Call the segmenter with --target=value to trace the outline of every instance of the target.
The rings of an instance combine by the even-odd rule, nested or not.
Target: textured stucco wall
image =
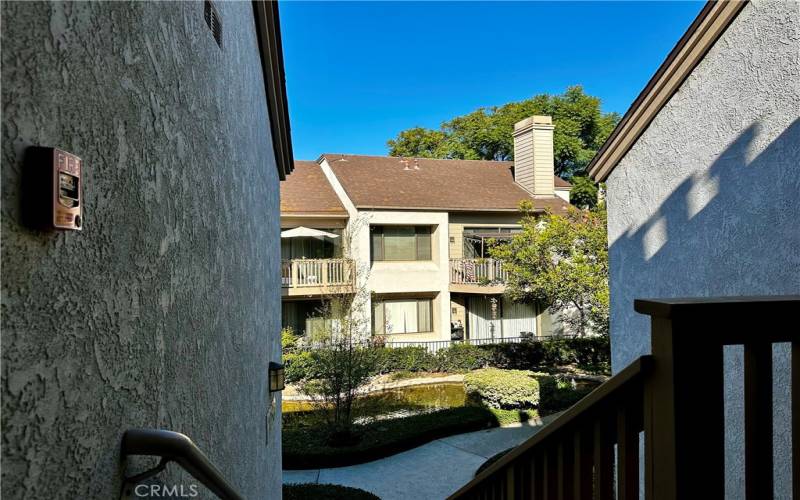
[[[800,4],[796,2],[755,2],[748,4],[608,178],[609,241],[610,245],[612,365],[617,372],[637,356],[649,351],[649,318],[633,312],[633,298],[649,297],[771,295],[800,293],[800,95]],[[728,412],[732,427],[728,434],[728,494],[738,499],[743,483],[739,458],[741,421],[741,351],[734,348],[726,352],[728,376]],[[784,351],[776,357],[776,374],[780,374],[776,421],[788,421],[785,399],[788,368]],[[776,466],[780,475],[788,472],[787,429],[782,425],[776,435]],[[778,499],[787,493],[789,481],[776,481]]]
[[[139,427],[167,428],[189,434],[247,499],[280,496],[279,401],[271,405],[266,389],[268,360],[279,358],[279,194],[251,3],[217,3],[224,25],[224,51],[218,48],[204,22],[202,2],[128,3],[2,3],[2,486],[4,498],[118,498],[120,482],[119,440],[124,429]],[[57,146],[81,156],[85,163],[85,231],[44,233],[28,230],[20,225],[19,193],[24,149],[29,145]],[[166,484],[193,484],[174,464],[158,477]],[[143,462],[129,466],[129,472],[142,471]],[[201,486],[201,499],[214,497]]]

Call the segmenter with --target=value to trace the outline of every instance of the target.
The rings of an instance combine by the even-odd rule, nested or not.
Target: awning
[[[339,237],[338,235],[324,231],[303,227],[299,227],[287,230],[281,232],[281,238],[313,237],[321,239],[326,237],[334,239]]]

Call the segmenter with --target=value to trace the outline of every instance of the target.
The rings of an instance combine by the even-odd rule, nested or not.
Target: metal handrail
[[[527,342],[539,342],[551,340],[581,338],[576,334],[567,334],[553,335],[505,337],[464,339],[456,340],[418,341],[402,341],[386,340],[383,345],[390,348],[415,347],[424,347],[429,351],[434,353],[441,349],[450,347],[457,344],[463,344],[480,346],[483,345],[493,345],[514,343],[517,344]]]
[[[503,269],[503,262],[499,260],[491,258],[453,258],[449,259],[450,277],[451,284],[463,284],[467,285],[472,284],[502,284],[507,280],[508,272]]]
[[[213,465],[206,455],[198,448],[190,438],[183,434],[171,431],[154,429],[130,429],[125,432],[122,439],[121,450],[122,457],[135,455],[154,456],[161,457],[159,464],[154,468],[137,475],[125,478],[123,489],[123,497],[137,483],[164,470],[168,462],[175,462],[219,497],[224,500],[243,500],[243,498],[224,477],[217,467]]]

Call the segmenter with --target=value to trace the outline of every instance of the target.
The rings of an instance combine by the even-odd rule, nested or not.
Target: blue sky
[[[287,87],[295,159],[315,159],[322,153],[387,154],[386,141],[410,126],[438,127],[441,122],[483,106],[499,105],[541,93],[562,93],[568,85],[582,84],[587,93],[602,98],[603,110],[624,113],[703,6],[702,2],[322,2],[282,1],[280,7]]]

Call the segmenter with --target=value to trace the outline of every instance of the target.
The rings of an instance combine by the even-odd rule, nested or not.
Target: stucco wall
[[[612,365],[617,372],[639,355],[649,351],[649,318],[633,312],[633,298],[650,297],[772,295],[800,293],[800,170],[800,50],[800,4],[793,2],[755,2],[748,4],[608,178],[609,241],[610,245]],[[730,375],[726,389],[733,426],[728,434],[728,493],[738,499],[743,483],[739,453],[741,449],[741,422],[736,420],[740,410],[741,379],[734,375],[740,372],[741,351],[726,351]],[[785,498],[791,481],[782,481],[788,471],[785,425],[776,431],[777,498]],[[788,388],[787,357],[780,355],[776,356],[779,396]],[[776,407],[776,421],[786,416],[787,406],[779,401]]]
[[[368,269],[367,288],[374,294],[412,294],[422,292],[438,292],[434,305],[434,333],[413,336],[413,340],[435,340],[450,339],[449,290],[449,264],[447,230],[448,214],[443,212],[383,211],[359,212],[358,218],[363,222],[358,228],[355,259],[359,262],[358,269]],[[371,262],[369,225],[427,225],[432,227],[431,242],[431,261]],[[404,336],[411,340],[412,335],[395,335],[393,340],[402,341]]]
[[[224,50],[219,50],[203,20],[203,2],[129,3],[2,3],[2,294],[2,485],[4,498],[118,498],[120,482],[119,442],[124,429],[153,426],[182,432],[192,437],[246,498],[277,498],[280,493],[279,400],[270,405],[266,384],[268,360],[279,358],[279,195],[251,3],[217,3],[224,25]],[[35,232],[20,226],[20,187],[26,146],[59,146],[85,159],[84,232]],[[174,464],[158,477],[166,484],[193,484]],[[139,462],[127,472],[140,472],[147,463]],[[201,486],[201,499],[214,497]]]

